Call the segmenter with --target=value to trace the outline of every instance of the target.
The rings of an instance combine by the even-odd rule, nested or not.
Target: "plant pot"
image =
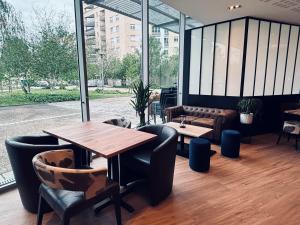
[[[253,113],[248,114],[246,113],[240,113],[240,122],[243,124],[252,124],[253,122]]]

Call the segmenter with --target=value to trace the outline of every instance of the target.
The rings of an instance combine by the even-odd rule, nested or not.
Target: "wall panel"
[[[198,29],[192,30],[191,35],[191,42],[190,61],[190,71],[189,90],[189,94],[192,95],[199,95],[200,75],[201,52],[202,28]]]
[[[215,25],[211,26],[210,26],[203,28],[203,53],[201,73],[201,78],[200,94],[203,95],[211,95],[212,81],[213,66],[214,54]]]
[[[300,94],[300,40],[298,39],[299,42],[297,52],[297,56],[295,68],[294,77],[293,81],[292,94]]]
[[[261,96],[284,95],[299,94],[300,88],[300,30],[300,26],[251,18],[242,18],[235,20],[209,25],[194,29],[190,33],[191,43],[191,48],[188,53],[190,58],[189,67],[190,73],[188,85],[189,85],[189,95],[207,95],[237,97],[246,96]],[[245,38],[245,31],[247,35]]]
[[[257,52],[255,47],[253,46],[257,46],[258,39],[258,27],[259,21],[250,19],[252,20],[249,20],[248,35],[247,49],[246,60],[245,71],[244,86],[243,95],[246,96],[251,96],[253,95],[253,91],[254,83],[255,75],[254,77],[256,66],[256,62]]]
[[[213,91],[213,95],[217,95],[224,96],[225,94],[226,75],[227,61],[228,50],[229,30],[229,23],[225,23],[217,25],[216,36],[215,59],[214,70]]]
[[[292,93],[292,85],[294,70],[295,56],[296,58],[297,49],[296,47],[297,45],[299,33],[299,27],[295,26],[292,26],[291,29],[290,40],[289,45],[288,56],[287,60],[285,76],[283,93],[286,95],[288,95]]]
[[[266,71],[266,78],[264,95],[273,95],[274,83],[275,76],[276,70],[276,66],[278,46],[279,39],[280,33],[280,24],[276,23],[271,23],[271,28],[269,46],[268,61]]]
[[[288,25],[283,24],[282,26],[281,24],[281,29],[279,47],[277,61],[277,67],[275,79],[274,95],[282,95],[283,89],[283,84],[285,71],[285,67],[287,54],[287,50],[289,38],[289,34],[290,26]]]
[[[255,77],[254,96],[262,96],[264,91],[264,87],[266,71],[267,55],[268,51],[269,33],[269,29],[270,23],[268,22],[260,22],[259,38],[258,43],[256,71]]]
[[[227,91],[226,95],[229,96],[240,96],[240,89],[241,79],[243,60],[244,37],[245,25],[245,19],[241,20],[233,21],[231,27],[231,38],[230,42],[229,59],[228,71],[227,82]]]

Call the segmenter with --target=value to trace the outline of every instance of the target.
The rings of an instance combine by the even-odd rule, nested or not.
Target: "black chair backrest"
[[[165,125],[148,125],[138,129],[138,130],[154,134],[158,136],[157,139],[150,144],[153,149],[157,148],[156,147],[173,139],[177,139],[177,131],[173,128],[169,127]]]
[[[22,202],[25,208],[31,212],[36,212],[38,204],[38,190],[40,182],[35,173],[32,164],[32,160],[35,155],[44,151],[51,150],[55,150],[59,146],[57,138],[49,136],[20,136],[18,137],[10,138],[5,141],[7,151],[16,182]]]

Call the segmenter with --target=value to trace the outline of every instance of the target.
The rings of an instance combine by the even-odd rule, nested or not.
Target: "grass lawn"
[[[0,106],[12,106],[30,104],[45,103],[58,102],[69,101],[73,101],[80,100],[80,95],[79,90],[52,90],[46,89],[33,89],[30,93],[26,95],[20,90],[14,91],[11,93],[5,92],[0,94]],[[89,99],[98,99],[114,97],[130,96],[131,94],[113,90],[105,90],[101,91],[89,91]]]

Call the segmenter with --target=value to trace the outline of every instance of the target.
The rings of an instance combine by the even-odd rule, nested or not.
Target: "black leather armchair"
[[[70,148],[74,149],[76,153],[76,165],[81,165],[82,161],[83,153],[80,149],[75,149],[71,144],[65,145],[58,145],[58,139],[50,136],[20,136],[12,138],[6,140],[5,143],[11,165],[14,175],[15,179],[24,208],[33,213],[36,213],[38,209],[39,187],[41,183],[35,173],[32,164],[32,160],[35,155],[44,151],[61,149]]]
[[[125,185],[138,180],[145,179],[149,193],[151,205],[156,205],[167,197],[172,191],[174,172],[178,136],[177,131],[173,128],[162,125],[151,125],[140,128],[138,130],[158,135],[158,138],[151,142],[136,148],[126,153],[121,155],[120,159],[121,179],[121,185]]]

